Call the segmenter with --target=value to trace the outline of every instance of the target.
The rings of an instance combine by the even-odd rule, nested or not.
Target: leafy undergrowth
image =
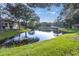
[[[76,41],[75,37],[79,35],[75,33],[73,34],[65,34],[61,36],[58,36],[58,37],[51,40],[44,41],[31,44],[21,46],[17,47],[9,48],[2,48],[1,47],[0,52],[1,57],[2,55],[5,56],[11,56],[9,55],[14,56],[18,56],[16,55],[21,56],[64,56],[77,55],[75,56],[79,55],[79,40],[77,39]]]

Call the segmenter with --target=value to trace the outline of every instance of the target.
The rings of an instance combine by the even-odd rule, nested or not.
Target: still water
[[[27,38],[35,38],[35,37],[39,38],[39,41],[50,40],[52,38],[54,38],[59,35],[62,35],[62,33],[57,34],[52,31],[42,31],[36,30],[35,29],[34,34],[29,34],[31,33],[27,32]],[[23,41],[21,40],[25,39],[25,32],[23,33],[21,33],[20,36],[18,35],[10,39],[9,39],[2,44],[8,43],[12,41]]]

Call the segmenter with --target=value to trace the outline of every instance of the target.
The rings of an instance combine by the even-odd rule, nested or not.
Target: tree
[[[36,18],[37,17],[38,17],[35,13],[31,8],[26,5],[28,4],[24,4],[20,3],[16,4],[17,3],[13,4],[7,3],[7,8],[6,8],[11,14],[11,15],[15,16],[13,17],[17,19],[19,24],[20,24],[19,19],[22,19],[25,23],[25,29],[27,26],[27,22],[29,22],[31,20]],[[25,33],[26,38],[27,36],[26,31]],[[20,30],[20,25],[19,28]]]
[[[31,6],[29,7],[34,7],[34,8],[38,7],[43,8],[48,8],[49,11],[50,9],[49,10],[50,6],[55,6],[59,7],[60,5],[60,3],[27,3],[27,5]]]
[[[68,28],[73,28],[71,27],[75,24],[78,24],[79,20],[78,21],[79,17],[79,13],[78,15],[79,11],[79,4],[77,3],[69,3],[65,4],[62,4],[64,8],[63,11],[62,10],[59,16],[60,18],[61,16],[61,21],[65,20],[63,21],[65,21],[65,26],[62,27],[65,27],[67,25]]]
[[[27,27],[33,30],[38,28],[39,24],[39,17],[33,17],[35,18],[30,18],[32,19],[28,21]]]

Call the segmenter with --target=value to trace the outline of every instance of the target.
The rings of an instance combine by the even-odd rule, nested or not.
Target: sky
[[[60,13],[63,8],[62,4],[60,7],[55,6],[51,6],[49,11],[47,8],[43,8],[37,7],[32,9],[36,12],[35,13],[40,17],[40,22],[51,22],[55,21],[57,17]]]

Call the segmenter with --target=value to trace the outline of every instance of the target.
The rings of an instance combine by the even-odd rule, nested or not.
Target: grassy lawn
[[[6,30],[2,32],[0,32],[0,41],[5,40],[5,39],[16,35],[22,32],[27,31],[23,29],[19,30]]]
[[[68,33],[66,34],[70,33],[74,33],[79,32],[79,29],[75,29],[65,28],[59,28],[60,31],[65,32],[65,34]]]
[[[27,55],[32,56],[38,56],[36,55],[41,56],[65,56],[69,55],[67,56],[74,55],[79,55],[79,37],[78,39],[79,34],[75,33],[71,34],[65,34],[61,36],[58,36],[58,37],[51,40],[43,41],[44,42],[35,43],[27,45],[19,46],[20,47],[6,48],[1,48],[0,51],[0,55],[5,55],[10,56],[8,55],[13,55],[18,56],[16,55],[23,56],[29,56]]]

